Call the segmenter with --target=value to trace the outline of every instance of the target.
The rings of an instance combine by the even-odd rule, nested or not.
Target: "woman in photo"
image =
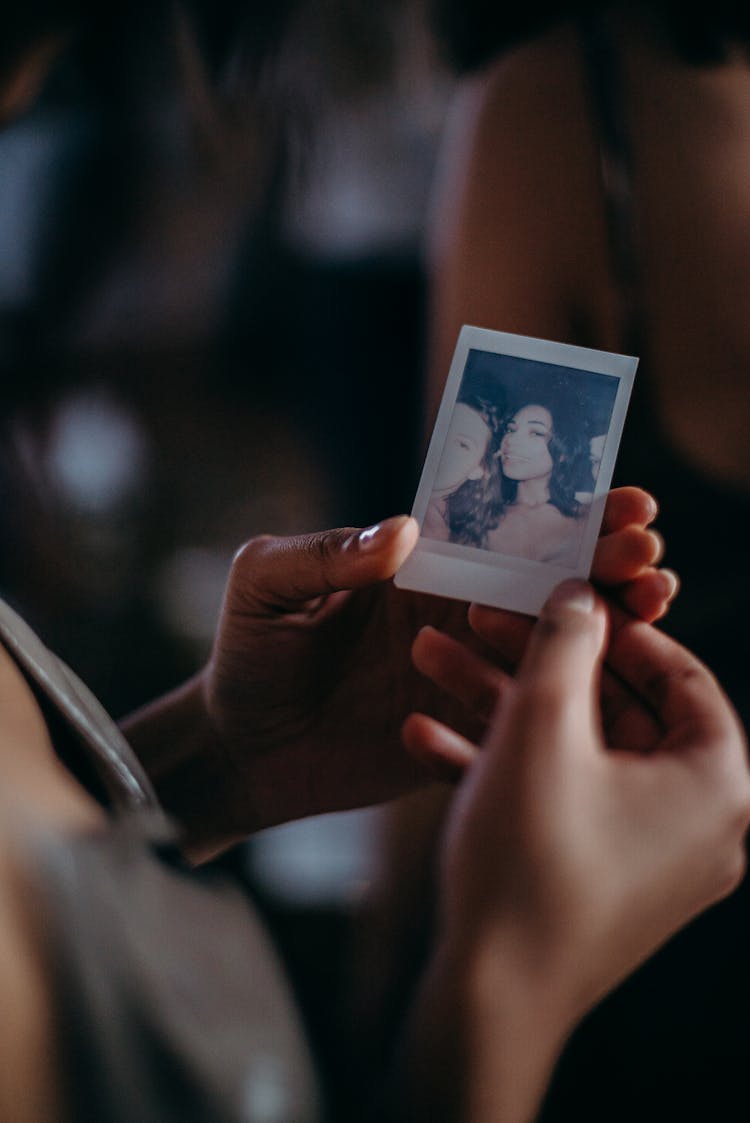
[[[588,448],[582,435],[566,416],[566,410],[560,406],[549,407],[535,398],[518,406],[507,421],[498,454],[501,471],[501,488],[503,503],[497,526],[487,535],[487,548],[495,552],[563,566],[575,567],[578,557],[584,521],[576,493],[588,456]]]
[[[458,400],[454,410],[421,532],[424,537],[486,549],[489,531],[496,525],[502,509],[501,483],[496,460],[502,428],[499,410],[495,404],[481,397],[466,396]]]

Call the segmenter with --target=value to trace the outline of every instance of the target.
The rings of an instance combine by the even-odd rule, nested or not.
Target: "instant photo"
[[[460,333],[412,512],[421,527],[418,545],[394,578],[399,587],[536,614],[554,587],[569,576],[588,577],[614,467],[637,363],[634,357],[466,326]]]

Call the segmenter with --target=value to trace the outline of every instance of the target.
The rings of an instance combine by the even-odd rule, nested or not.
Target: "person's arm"
[[[420,624],[431,623],[468,637],[464,605],[404,593],[385,583],[413,547],[418,533],[415,521],[401,516],[363,532],[351,528],[292,538],[255,538],[237,555],[231,571],[211,660],[191,682],[128,718],[123,729],[154,782],[167,810],[184,826],[186,848],[195,861],[206,858],[257,829],[298,817],[385,801],[424,783],[427,777],[403,751],[398,731],[407,713],[416,706],[448,716],[437,692],[428,689],[410,667],[410,646]],[[626,488],[610,493],[593,569],[601,583],[616,588],[624,603],[648,619],[663,614],[675,589],[674,577],[654,568],[661,551],[660,540],[647,527],[657,511],[652,498],[636,488]]]
[[[601,671],[608,616],[587,585],[569,582],[554,594],[531,633],[518,677],[514,681],[446,637],[427,630],[415,644],[415,657],[424,672],[474,709],[502,699],[482,749],[424,715],[412,715],[403,729],[407,744],[420,758],[465,771],[443,841],[441,913],[437,949],[419,994],[401,1060],[396,1118],[457,1123],[528,1123],[537,1112],[560,1049],[580,1018],[686,922],[737,887],[745,868],[744,838],[750,819],[750,781],[744,736],[732,709],[709,671],[679,645],[649,626],[614,612],[607,656],[613,675]],[[503,614],[484,610],[472,614],[486,638],[504,637]]]
[[[398,724],[389,707],[398,704],[391,688],[401,671],[409,672],[408,652],[414,628],[406,613],[395,621],[382,586],[414,546],[418,530],[413,520],[401,516],[364,530],[348,528],[291,538],[260,537],[247,543],[234,558],[210,661],[190,682],[125,719],[123,730],[151,777],[166,808],[185,828],[187,849],[194,860],[203,860],[258,829],[314,813],[362,805],[415,785],[420,772],[398,747]],[[358,740],[363,749],[358,760],[351,759]]]
[[[574,1026],[568,1006],[541,977],[533,981],[518,974],[512,954],[506,958],[501,943],[489,940],[485,949],[476,941],[469,945],[441,946],[433,957],[424,978],[407,1031],[408,1042],[398,1065],[398,1075],[391,1097],[390,1118],[402,1123],[530,1123],[535,1117],[561,1052]]]

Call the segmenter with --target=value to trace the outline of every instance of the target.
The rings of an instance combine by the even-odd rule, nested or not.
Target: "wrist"
[[[452,934],[444,939],[436,951],[436,958],[445,974],[449,972],[459,981],[461,1002],[470,1010],[476,1023],[489,1025],[497,1018],[512,1018],[520,1033],[526,1030],[548,1050],[557,1050],[575,1028],[583,1012],[575,994],[569,973],[555,966],[554,957],[540,949],[533,950],[515,933],[494,928],[469,934]]]
[[[494,933],[479,935],[463,932],[441,939],[426,971],[413,1014],[398,1103],[406,1107],[397,1119],[428,1118],[439,1123],[528,1123],[536,1117],[559,1056],[577,1020],[541,969],[532,971],[519,960],[511,943]]]
[[[215,729],[206,706],[205,672],[201,672],[166,696],[136,712],[123,722],[123,731],[147,771],[165,810],[183,828],[185,850],[194,861],[206,860],[246,836],[251,831],[245,825],[238,804],[239,785],[232,782],[232,770],[221,738]]]

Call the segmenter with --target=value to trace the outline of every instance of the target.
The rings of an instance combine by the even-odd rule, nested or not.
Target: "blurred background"
[[[252,63],[252,91],[241,88],[248,61],[227,53],[231,29],[206,21],[179,26],[179,58],[162,51],[165,30],[147,13],[76,47],[55,69],[36,108],[0,135],[0,412],[0,589],[118,717],[182,680],[206,660],[232,551],[249,536],[364,524],[410,508],[420,466],[424,279],[422,236],[439,134],[451,84],[427,37],[419,2],[293,4],[256,18],[276,21],[274,51]],[[329,1008],[348,916],[370,874],[378,812],[330,817],[270,833],[228,860],[241,868],[279,930],[315,1018],[316,996]],[[312,956],[318,961],[313,979],[302,968]]]
[[[219,124],[206,86],[213,76],[189,72],[187,90],[165,68],[148,18],[107,44],[87,44],[57,67],[37,108],[0,135],[0,343],[3,428],[0,475],[0,580],[5,591],[117,715],[177,681],[205,657],[231,552],[257,532],[289,533],[370,521],[410,507],[418,462],[423,290],[421,239],[436,146],[449,84],[431,53],[416,3],[373,5],[293,4],[273,71],[283,106],[270,125],[254,99],[238,97]],[[208,53],[208,64],[187,42],[180,69],[207,67],[220,29],[188,29]]]

